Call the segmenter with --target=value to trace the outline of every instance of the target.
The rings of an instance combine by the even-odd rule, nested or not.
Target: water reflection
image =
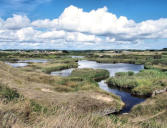
[[[10,65],[11,65],[11,66],[16,68],[20,67],[24,67],[28,65],[28,63],[45,63],[49,61],[45,59],[34,59],[30,60],[21,60],[14,63],[8,62],[5,63]]]
[[[14,63],[7,62],[5,63],[11,65],[11,66],[16,68],[19,67],[24,67],[28,65],[27,63]]]
[[[109,71],[110,72],[110,76],[114,76],[116,72],[123,72],[132,71],[136,73],[145,68],[144,67],[143,65],[128,64],[122,63],[113,64],[107,63],[98,63],[94,61],[80,60],[82,61],[78,61],[78,63],[79,67],[77,68],[88,68],[101,69],[105,69]]]
[[[73,58],[84,58],[84,56],[70,56]]]
[[[19,63],[45,63],[49,61],[45,59],[33,59],[31,60],[26,60],[16,61]]]
[[[70,69],[66,69],[64,70],[51,72],[51,75],[56,76],[61,76],[65,77],[71,75],[71,74],[74,69],[72,68]]]

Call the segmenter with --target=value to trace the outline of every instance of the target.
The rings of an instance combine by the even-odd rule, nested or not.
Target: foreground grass
[[[130,72],[126,73],[117,73],[115,77],[112,77],[107,80],[107,82],[109,86],[113,86],[121,88],[126,88],[130,89],[132,94],[136,95],[145,96],[150,96],[152,95],[154,91],[158,90],[162,90],[167,87],[167,74],[163,72],[156,70],[143,70],[136,74]]]
[[[39,104],[33,105],[32,104],[30,100],[25,99],[23,100],[19,100],[16,102],[11,102],[7,104],[4,104],[0,102],[0,117],[1,115],[0,121],[0,125],[5,128],[9,127],[20,128],[59,128],[57,127],[66,128],[93,128],[91,127],[98,128],[103,128],[101,127],[107,128],[111,127],[118,128],[128,127],[129,125],[124,123],[127,122],[114,116],[110,117],[101,117],[101,116],[90,113],[81,113],[73,111],[68,109],[60,108],[58,109],[51,106],[47,110],[47,112],[43,111],[41,110],[43,109],[39,109]],[[40,107],[42,107],[43,108],[44,107],[40,105]]]
[[[166,93],[158,95],[147,100],[141,104],[135,106],[129,114],[118,116],[113,115],[107,116],[102,116],[88,112],[76,111],[76,108],[71,109],[67,109],[67,106],[56,106],[53,104],[48,106],[40,103],[36,101],[25,98],[15,90],[9,88],[5,85],[1,84],[0,87],[6,88],[13,94],[17,94],[9,100],[9,99],[6,97],[11,97],[11,93],[8,93],[8,91],[3,91],[7,89],[0,89],[0,98],[1,96],[0,105],[0,125],[5,128],[9,127],[20,128],[59,128],[57,127],[66,128],[81,128],[79,127],[86,128],[123,128],[166,128],[167,124],[166,116],[167,112],[166,107],[167,95]],[[88,100],[87,98],[82,104],[84,107],[84,102]]]
[[[114,95],[112,95],[103,91],[97,87],[95,82],[88,81],[84,80],[80,80],[80,77],[69,77],[67,82],[65,78],[52,76],[42,73],[30,72],[26,72],[20,69],[15,69],[5,64],[0,62],[0,115],[1,117],[0,121],[0,125],[4,127],[10,127],[25,128],[32,127],[36,128],[57,127],[81,127],[85,128],[98,127],[121,127],[126,124],[120,122],[116,123],[114,122],[114,118],[110,119],[109,117],[102,117],[106,112],[111,111],[119,111],[124,105],[120,98]],[[58,90],[58,87],[62,86],[65,88],[74,88],[79,86],[82,85],[82,87],[72,91],[70,90],[62,91]]]

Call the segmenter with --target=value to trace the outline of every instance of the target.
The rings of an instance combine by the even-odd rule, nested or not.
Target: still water
[[[16,68],[23,67],[27,66],[29,63],[45,63],[49,61],[45,59],[33,59],[31,60],[21,60],[14,63],[8,62],[5,63],[10,65],[11,65],[11,66]]]

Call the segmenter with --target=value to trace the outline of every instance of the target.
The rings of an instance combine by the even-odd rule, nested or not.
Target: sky
[[[167,47],[167,0],[0,0],[0,49],[47,49],[70,50],[85,50],[90,49],[94,50],[101,49],[161,49]]]

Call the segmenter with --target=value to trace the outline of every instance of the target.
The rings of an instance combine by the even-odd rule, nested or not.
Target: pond
[[[70,56],[73,58],[84,58],[84,56]]]
[[[24,63],[18,62],[14,63],[7,62],[5,63],[11,65],[11,66],[16,68],[19,67],[24,67],[28,65],[28,63]]]
[[[14,63],[8,62],[5,63],[10,65],[11,65],[11,66],[16,68],[20,67],[24,67],[28,65],[30,63],[45,63],[49,61],[45,59],[34,59],[30,60],[21,60]]]
[[[47,63],[49,61],[46,59],[32,59],[30,60],[24,60],[16,61],[19,63]]]
[[[74,69],[72,67],[71,69],[67,69],[59,71],[55,71],[51,72],[51,75],[56,76],[64,76],[62,77],[70,76],[72,72]]]

